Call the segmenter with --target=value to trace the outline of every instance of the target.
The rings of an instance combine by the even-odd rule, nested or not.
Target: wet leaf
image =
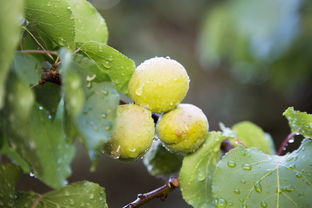
[[[296,111],[293,107],[289,107],[283,114],[288,120],[291,131],[294,132],[298,133],[306,137],[312,138],[312,115],[305,112]]]
[[[194,153],[184,157],[182,167],[180,171],[180,177],[181,189],[184,200],[195,208],[212,207],[212,192],[211,188],[213,177],[212,177],[217,163],[220,159],[221,155],[220,148],[221,143],[225,137],[221,135],[221,132],[209,132],[206,142]]]
[[[78,42],[82,43],[88,41],[98,41],[106,44],[108,38],[108,34],[105,21],[92,5],[87,0],[62,0],[58,1],[48,0],[43,0],[39,1],[33,0],[26,0],[26,17],[34,27],[35,26],[41,30],[60,46],[66,46],[72,49],[76,48],[76,43]]]
[[[63,130],[63,121],[58,118],[52,119],[48,111],[38,104],[34,104],[30,111],[25,122],[8,102],[6,102],[4,114],[4,126],[6,138],[9,138],[9,144],[15,147],[16,152],[27,162],[34,175],[50,186],[56,188],[65,185],[66,181],[65,179],[70,175],[71,171],[69,166],[74,154],[74,146],[66,144],[66,139]]]
[[[123,93],[128,93],[128,83],[135,69],[135,63],[130,59],[116,50],[102,43],[97,42],[93,42],[89,42],[81,45],[80,49],[81,47],[82,52],[86,54],[90,58],[94,60],[103,71],[107,73],[116,87],[117,90]]]
[[[15,49],[19,41],[20,35],[20,22],[22,18],[23,14],[23,0],[12,0],[8,1],[1,1],[0,6],[0,52],[1,50],[0,57],[0,110],[3,105],[3,100],[5,92],[5,84],[7,75],[11,62],[13,58]]]
[[[312,141],[306,138],[302,143],[299,149],[291,153],[284,156],[268,155],[256,149],[246,149],[242,147],[238,147],[228,152],[218,164],[213,179],[213,193],[215,200],[216,207],[226,207],[226,205],[236,208],[247,207],[281,207],[285,208],[302,207],[309,207],[311,203],[312,185],[312,168],[310,160],[312,156]]]
[[[94,183],[86,181],[80,181],[82,182],[77,182],[69,185],[58,190],[52,191],[42,195],[31,192],[22,192],[18,193],[16,201],[18,205],[23,205],[24,208],[50,208],[63,207],[65,208],[69,207],[90,208],[90,207],[95,208],[108,208],[106,201],[106,195],[104,189],[100,186]]]
[[[15,186],[18,180],[22,173],[20,168],[12,164],[0,164],[0,207],[14,207],[15,201],[14,203],[15,195]]]
[[[272,138],[266,133],[258,126],[248,121],[244,121],[236,124],[232,127],[232,129],[235,133],[237,138],[240,140],[249,148],[254,147],[268,154],[274,154],[275,152],[274,144]]]
[[[182,166],[182,162],[183,156],[170,152],[158,141],[155,141],[149,151],[144,155],[144,157],[143,161],[148,170],[151,175],[158,176],[162,176],[167,177],[172,175],[178,172]]]

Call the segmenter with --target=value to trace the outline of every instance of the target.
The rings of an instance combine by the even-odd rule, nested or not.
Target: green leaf
[[[80,114],[84,104],[85,95],[82,86],[82,79],[78,73],[75,69],[75,67],[72,62],[72,56],[71,52],[67,51],[66,49],[62,49],[61,51],[60,49],[60,54],[62,65],[60,69],[60,72],[62,77],[63,91],[66,109],[72,117],[76,117]]]
[[[14,207],[15,190],[15,186],[22,172],[21,172],[20,168],[12,164],[0,164],[0,207]]]
[[[7,84],[7,88],[6,105],[13,111],[14,111],[15,116],[22,121],[26,122],[34,103],[34,96],[33,92],[27,84],[17,77],[14,73],[10,73],[10,75]]]
[[[17,196],[17,205],[22,205],[26,208],[34,208],[32,207],[41,208],[69,207],[94,208],[108,208],[106,201],[106,195],[104,189],[100,186],[94,183],[86,181],[82,181],[80,182],[76,182],[58,190],[52,191],[45,194],[41,195],[31,192],[20,192]]]
[[[0,110],[3,105],[3,100],[5,92],[5,88],[4,90],[8,70],[10,66],[11,62],[13,58],[15,49],[19,41],[20,35],[20,22],[22,18],[23,12],[23,0],[12,0],[8,1],[1,1],[0,6],[0,52],[1,50],[0,57]]]
[[[220,146],[224,138],[221,134],[221,132],[209,132],[207,139],[203,145],[194,153],[184,157],[182,167],[180,171],[180,177],[181,189],[184,200],[195,208],[212,207],[212,192],[211,188],[213,177],[212,177],[217,163],[220,159],[221,155],[220,150]]]
[[[35,200],[40,198],[40,194],[39,194],[32,192],[24,192],[20,191],[16,193],[15,206],[17,208],[21,207],[26,208],[45,208],[38,204],[37,205],[37,200]],[[36,206],[33,206],[34,205]]]
[[[155,141],[149,151],[145,154],[143,161],[149,173],[154,176],[163,176],[167,177],[173,175],[174,173],[178,172],[182,165],[182,161],[183,157],[179,155],[173,153],[169,151],[158,141]]]
[[[58,118],[53,119],[47,111],[43,107],[36,104],[34,106],[29,114],[27,121],[20,119],[17,113],[6,104],[5,109],[5,126],[4,126],[6,137],[10,139],[9,143],[17,148],[16,150],[28,164],[31,169],[36,176],[48,185],[55,188],[63,186],[66,182],[65,180],[71,172],[69,166],[74,154],[74,146],[66,144],[66,139],[63,130],[63,121]]]
[[[30,171],[29,167],[26,161],[21,157],[19,153],[16,152],[16,146],[10,146],[10,144],[8,144],[8,139],[6,138],[2,138],[4,139],[3,144],[3,146],[1,148],[0,153],[5,155],[10,158],[13,162],[21,167],[24,172],[25,173],[29,173]]]
[[[82,43],[90,41],[95,41],[105,43],[107,43],[108,37],[108,32],[106,24],[104,19],[90,3],[86,0],[66,0],[68,3],[72,12],[73,17],[75,22],[75,42],[78,43],[78,42]]]
[[[49,111],[49,112],[52,117],[56,114],[57,108],[61,98],[61,88],[59,85],[52,83],[46,82],[45,84],[41,85],[37,85],[34,89],[35,94],[37,103],[44,108]]]
[[[67,1],[63,0],[59,1],[47,0],[39,0],[41,1],[33,0],[26,0],[26,6],[25,4],[26,13],[26,17],[30,22],[32,24],[36,26],[41,30],[54,41],[61,46],[67,46],[71,48],[75,48],[75,21],[73,17],[71,8],[67,8],[70,6]]]
[[[236,124],[232,127],[232,129],[236,134],[236,138],[237,138],[243,142],[248,148],[254,147],[268,154],[274,154],[275,152],[274,144],[271,137],[266,133],[258,126],[248,121],[244,121]]]
[[[93,168],[94,168],[101,153],[103,149],[103,145],[108,142],[111,136],[111,132],[114,120],[115,122],[116,113],[120,98],[113,86],[110,82],[105,82],[101,83],[92,83],[91,87],[85,89],[86,100],[81,115],[76,118],[76,123],[84,144],[88,151],[90,159],[93,161]]]
[[[102,43],[92,41],[92,42],[85,43],[81,45],[81,51],[86,54],[89,58],[93,59],[103,71],[107,73],[115,85],[117,90],[123,93],[128,93],[128,83],[135,69],[135,63],[130,59],[116,50]]]
[[[312,138],[312,115],[305,112],[296,111],[293,107],[289,107],[283,114],[288,120],[291,131],[294,132],[298,133],[306,137]]]
[[[72,57],[70,52],[62,51],[61,54],[61,59],[63,64],[61,70],[61,74],[64,75],[64,89],[65,105],[67,112],[69,112],[74,123],[79,133],[93,163],[93,167],[94,169],[104,144],[110,139],[112,127],[116,114],[117,107],[119,103],[119,95],[110,82],[102,81],[108,79],[104,72],[100,71],[92,61],[87,58],[80,55],[76,57],[77,62],[72,63]],[[81,91],[85,99],[82,106],[78,103],[83,101],[78,100],[72,104],[79,105],[79,113],[77,109],[74,113],[72,109],[77,107],[70,104],[71,103],[70,99],[79,98]],[[73,96],[77,91],[79,91],[79,96]],[[69,74],[73,75],[72,77],[68,77]],[[66,107],[71,105],[71,108]],[[71,88],[68,91],[67,88]]]
[[[18,77],[24,81],[29,85],[33,85],[38,83],[40,79],[42,70],[41,67],[41,63],[45,60],[41,58],[37,58],[39,57],[34,55],[17,52],[16,51],[14,61],[12,65],[12,70],[16,73]]]
[[[110,81],[110,79],[106,71],[101,68],[95,61],[81,54],[77,54],[73,55],[73,61],[75,64],[76,65],[83,70],[84,73],[87,77],[89,74],[89,79],[93,78],[92,79],[92,82],[99,82]]]
[[[234,208],[249,207],[280,207],[284,208],[303,207],[310,207],[311,203],[312,187],[312,168],[310,160],[312,156],[312,140],[305,139],[299,149],[291,153],[284,156],[268,155],[256,149],[246,149],[242,147],[235,148],[226,154],[218,164],[213,179],[213,194],[215,198],[216,207],[225,207],[228,205]]]
[[[26,0],[26,18],[30,21],[32,25],[36,26],[51,38],[56,43],[61,46],[66,46],[72,49],[76,47],[76,42],[98,41],[106,44],[108,38],[108,34],[105,21],[92,5],[87,0],[62,0],[58,1],[48,0],[43,0],[39,1],[35,0]]]

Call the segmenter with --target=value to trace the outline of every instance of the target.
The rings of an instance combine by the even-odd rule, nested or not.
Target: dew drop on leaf
[[[240,194],[240,190],[237,188],[235,189],[234,190],[235,195],[236,194]]]
[[[261,201],[260,205],[261,207],[262,208],[267,208],[268,206],[267,202]]]
[[[249,164],[244,164],[243,166],[243,170],[247,170],[248,171],[252,170],[252,166]]]
[[[297,172],[296,175],[297,178],[302,178],[304,176],[299,172]]]
[[[233,161],[228,161],[227,163],[228,167],[232,168],[236,167],[236,163]]]
[[[216,207],[217,208],[226,208],[227,206],[227,201],[221,198],[220,198],[215,201]]]
[[[204,171],[200,169],[198,173],[197,179],[198,181],[202,181],[205,180],[206,176],[205,177],[205,172]]]
[[[260,183],[261,182],[258,182],[254,184],[254,188],[256,192],[261,193],[262,191],[262,187]]]

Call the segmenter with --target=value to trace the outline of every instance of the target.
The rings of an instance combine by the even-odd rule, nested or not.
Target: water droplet
[[[73,199],[70,199],[69,202],[70,205],[74,205],[74,203]]]
[[[112,125],[111,124],[107,124],[109,125],[105,126],[105,130],[108,131],[112,129]]]
[[[131,152],[135,152],[136,150],[136,148],[132,147],[134,148],[129,148],[130,153]]]
[[[38,108],[39,110],[43,110],[43,106],[39,106]]]
[[[240,194],[241,193],[239,189],[237,188],[235,188],[234,191],[235,194]]]
[[[246,204],[242,204],[242,208],[247,208],[248,206]]]
[[[48,119],[52,119],[52,115],[48,115]]]
[[[243,170],[247,170],[248,171],[252,170],[252,166],[249,164],[244,164],[243,166]]]
[[[232,161],[228,161],[227,164],[227,166],[231,168],[235,168],[236,166],[236,162]]]
[[[109,93],[107,90],[104,90],[102,91],[103,95],[107,96]]]
[[[90,82],[94,80],[96,78],[96,74],[92,74],[94,75],[87,75],[86,80]]]
[[[89,199],[93,199],[94,198],[94,194],[90,194]]]
[[[135,92],[137,94],[135,95],[141,96],[143,92],[144,84],[145,83],[142,84],[137,88]]]
[[[263,201],[262,200],[260,204],[261,208],[267,208],[268,207],[268,203]]]
[[[107,113],[102,113],[101,116],[103,118],[107,118]]]
[[[65,191],[65,196],[69,196],[70,195],[68,191]]]
[[[112,157],[115,159],[119,159],[120,155],[120,145],[118,145],[116,149],[114,148],[112,148],[111,153]]]
[[[262,187],[260,183],[261,182],[258,182],[254,184],[254,188],[256,192],[261,193],[262,191]]]
[[[205,180],[206,176],[205,172],[204,172],[201,168],[198,173],[197,178],[198,181],[202,181]]]
[[[293,137],[287,141],[289,142],[287,143],[293,143],[294,142],[294,138]]]
[[[246,180],[242,179],[241,182],[242,184],[246,184]]]
[[[215,202],[216,206],[216,208],[226,208],[227,206],[227,201],[221,198],[219,200],[218,198]]]
[[[296,175],[297,178],[302,178],[304,176],[299,172],[297,172]]]

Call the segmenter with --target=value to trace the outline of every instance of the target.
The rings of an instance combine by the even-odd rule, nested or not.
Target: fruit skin
[[[206,117],[202,110],[195,106],[191,104],[179,104],[177,108],[163,115],[158,122],[156,128],[157,134],[159,138],[166,146],[170,151],[177,153],[185,154],[196,151],[207,137],[209,125]]]
[[[111,139],[109,143],[105,145],[105,151],[107,152],[115,158],[126,159],[135,159],[143,155],[150,147],[152,143],[155,131],[154,121],[151,116],[151,112],[135,104],[127,104],[125,105],[120,105],[117,110],[117,115],[114,126],[112,130],[112,134]]]
[[[135,103],[147,108],[153,112],[159,113],[166,112],[174,108],[182,101],[186,94],[189,88],[189,78],[185,69],[181,64],[176,61],[172,59],[161,57],[156,57],[147,60],[142,63],[138,66],[136,70],[133,74],[128,86],[129,94],[131,98]]]

